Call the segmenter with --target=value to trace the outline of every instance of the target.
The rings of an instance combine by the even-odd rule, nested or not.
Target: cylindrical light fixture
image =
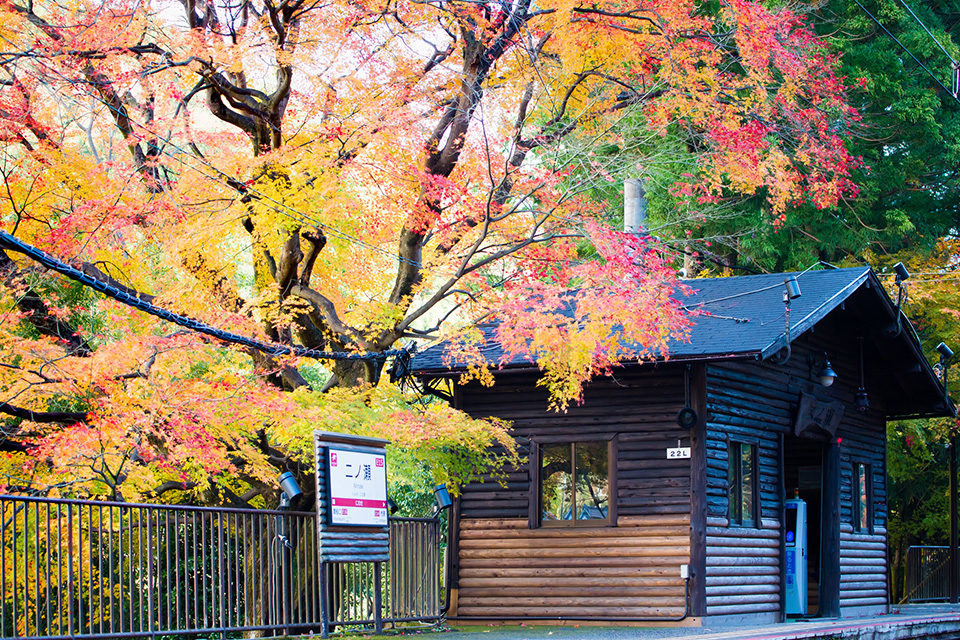
[[[452,504],[452,499],[445,485],[446,484],[439,484],[435,486],[434,492],[438,512],[444,509],[449,508]]]
[[[796,299],[801,296],[801,292],[799,284],[795,275],[792,275],[784,280],[787,295],[790,300]]]

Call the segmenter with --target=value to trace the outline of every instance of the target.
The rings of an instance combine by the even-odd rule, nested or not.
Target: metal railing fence
[[[254,510],[101,502],[0,495],[0,638],[30,638],[36,640],[78,638],[143,637],[258,631],[271,635],[321,630],[320,569],[316,516],[311,512]],[[381,610],[382,623],[440,620],[443,588],[441,532],[439,519],[399,518],[390,520],[391,559],[380,577],[384,595]],[[326,563],[330,626],[368,625],[374,621],[373,563]]]
[[[904,602],[914,603],[937,602],[945,602],[949,600],[949,546],[911,546],[907,548],[906,567],[906,591]]]
[[[214,632],[320,628],[315,517],[313,513],[96,502],[0,495],[0,637],[61,638],[149,636]]]
[[[422,622],[435,621],[441,619],[444,599],[443,550],[439,518],[390,518],[390,561],[380,575],[381,589],[384,596],[381,606],[382,621],[386,623]],[[356,563],[326,562],[330,597],[330,626],[371,625],[375,623],[377,573],[373,563]]]

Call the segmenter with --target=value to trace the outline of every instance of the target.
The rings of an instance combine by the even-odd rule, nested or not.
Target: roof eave
[[[919,339],[913,326],[902,310],[898,310],[874,272],[872,268],[866,268],[863,273],[802,319],[791,328],[791,343],[823,319],[864,285],[875,287],[882,304],[892,319],[896,320],[899,312],[901,333],[906,341],[914,358],[921,363],[922,371],[946,401],[946,407],[930,411],[922,411],[904,414],[897,416],[888,415],[887,419],[911,419],[925,417],[957,417],[957,409],[947,395],[943,386],[924,355],[920,346]],[[781,335],[761,351],[761,359],[765,360],[777,353],[785,346],[785,336]]]
[[[899,414],[889,414],[886,416],[887,420],[906,420],[944,417],[949,418],[957,418],[957,408],[951,401],[947,407],[942,407],[932,411],[914,412]]]
[[[685,363],[705,361],[744,359],[760,359],[761,353],[757,351],[749,351],[747,352],[729,352],[709,354],[674,355],[667,357],[660,356],[647,360],[638,359],[621,361],[618,366],[629,366],[649,364],[680,363]],[[438,378],[451,377],[463,374],[467,368],[450,369],[446,368],[432,369],[413,371],[412,375],[421,378]],[[527,362],[523,363],[507,364],[493,368],[493,373],[506,372],[512,373],[541,372],[540,368],[535,364]]]

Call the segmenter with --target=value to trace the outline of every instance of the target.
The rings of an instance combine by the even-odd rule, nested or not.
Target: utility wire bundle
[[[222,330],[192,318],[178,314],[154,305],[130,293],[89,275],[43,251],[18,239],[4,231],[0,231],[0,247],[26,255],[46,267],[84,285],[92,288],[117,301],[167,321],[227,343],[249,347],[274,356],[291,355],[314,359],[352,361],[383,361],[392,356],[397,358],[391,377],[401,378],[409,372],[410,351],[406,349],[393,349],[382,352],[358,353],[312,349],[293,345],[270,343]]]

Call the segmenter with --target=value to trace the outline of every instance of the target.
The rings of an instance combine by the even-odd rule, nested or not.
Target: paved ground
[[[568,626],[538,626],[534,625],[502,626],[470,626],[451,624],[452,630],[438,635],[443,640],[721,640],[811,640],[821,638],[845,640],[904,640],[914,638],[934,639],[960,638],[960,607],[945,605],[895,607],[889,615],[857,619],[797,621],[774,625],[738,627],[601,627],[572,624]]]

